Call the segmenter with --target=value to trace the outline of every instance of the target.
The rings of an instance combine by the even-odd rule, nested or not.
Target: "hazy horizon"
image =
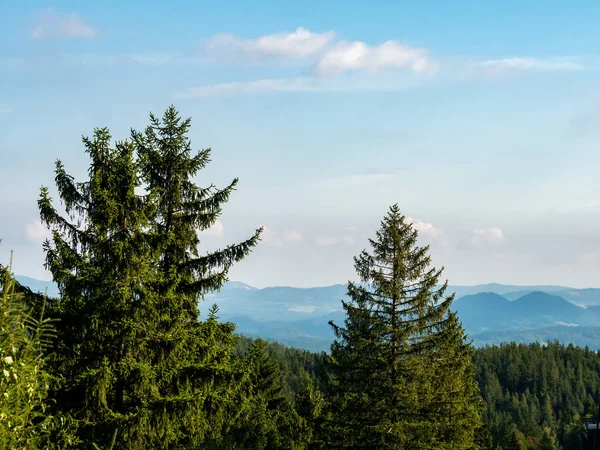
[[[573,289],[600,289],[600,286],[588,286],[580,287],[564,285],[559,285],[548,283],[520,284],[501,283],[492,281],[473,284],[459,284],[449,283],[449,287],[481,287],[493,285],[509,286],[519,288],[546,287]],[[309,285],[301,286],[285,284],[263,285],[256,285],[240,280],[230,278],[229,283],[240,283],[249,287],[257,289],[278,288],[308,289],[315,288],[325,288],[335,286],[346,285],[349,280],[345,282],[340,282],[322,285]],[[16,277],[27,277],[39,281],[48,283],[52,282],[51,278],[44,279],[36,278],[26,274],[16,273]]]

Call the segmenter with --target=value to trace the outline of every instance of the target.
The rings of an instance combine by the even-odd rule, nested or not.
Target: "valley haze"
[[[478,346],[514,341],[525,343],[554,341],[600,349],[600,288],[577,289],[564,286],[546,285],[522,286],[490,283],[476,286],[449,286],[447,293],[456,293],[453,308],[457,311],[469,337]],[[218,318],[236,323],[238,333],[252,337],[260,337],[287,345],[315,351],[327,351],[333,338],[333,333],[328,323],[330,319],[342,325],[345,317],[341,302],[346,296],[347,285],[341,284],[320,287],[304,288],[281,286],[258,288],[242,282],[231,281],[224,284],[220,291],[208,294],[200,305],[201,314],[205,315],[213,304],[218,305]],[[48,292],[49,297],[58,296],[58,290],[53,283],[24,276],[16,276],[19,282],[37,292]]]

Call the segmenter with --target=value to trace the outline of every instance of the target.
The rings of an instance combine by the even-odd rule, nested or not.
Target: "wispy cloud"
[[[186,88],[175,96],[182,98],[200,98],[218,96],[226,96],[272,92],[317,91],[321,89],[309,78],[299,77],[291,79],[268,79],[239,82],[224,83]]]
[[[492,228],[476,229],[472,231],[471,241],[472,245],[476,247],[480,247],[487,244],[492,245],[499,245],[503,243],[505,239],[505,235],[501,229],[497,227],[490,227]]]
[[[299,231],[293,230],[287,231],[286,229],[283,236],[285,241],[295,243],[300,242],[304,239],[302,235]]]
[[[6,105],[0,103],[0,114],[7,114],[12,112],[12,109]]]
[[[567,57],[561,57],[545,59],[534,58],[512,57],[514,58],[492,59],[475,63],[469,66],[471,73],[478,73],[490,76],[510,76],[521,75],[539,72],[573,71],[586,69],[584,65],[573,58]]]
[[[375,72],[389,68],[407,68],[416,72],[434,70],[437,66],[429,59],[427,49],[415,48],[404,45],[396,41],[388,41],[378,46],[370,46],[363,42],[356,41],[354,42],[341,42],[321,56],[316,63],[315,68],[316,73],[323,76],[331,76],[338,75],[346,71],[365,70]]]
[[[320,33],[315,33],[299,26],[294,32],[285,32],[262,36],[256,39],[243,39],[232,34],[218,34],[207,40],[205,44],[205,50],[218,59],[239,60],[240,58],[257,62],[276,57],[296,59],[310,58],[322,51],[335,38],[335,33],[331,31]]]
[[[35,40],[41,40],[57,38],[76,38],[87,39],[95,37],[99,34],[97,29],[92,26],[79,17],[78,13],[64,13],[56,11],[53,7],[37,11],[38,20],[31,31],[31,38]]]
[[[221,83],[212,84],[186,88],[174,95],[175,98],[190,98],[222,97],[270,93],[297,92],[326,92],[330,93],[380,91],[399,92],[417,86],[421,81],[416,79],[397,77],[393,80],[381,79],[348,77],[340,78],[297,77],[295,78],[286,78],[264,79],[248,81]]]

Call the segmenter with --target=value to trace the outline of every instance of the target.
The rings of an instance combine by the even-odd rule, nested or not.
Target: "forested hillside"
[[[527,440],[530,446],[538,444],[540,448],[556,448],[548,443],[557,441],[562,449],[579,449],[580,440],[585,441],[585,420],[598,417],[600,386],[600,353],[576,347],[550,343],[546,345],[535,344],[525,345],[507,344],[477,349],[474,360],[481,392],[487,404],[486,420],[494,442],[509,448],[512,442]]]
[[[600,392],[600,353],[586,348],[561,345],[557,343],[521,345],[508,343],[498,346],[490,346],[476,350],[473,357],[478,385],[486,404],[484,415],[485,427],[480,436],[484,448],[548,450],[563,448],[567,450],[592,449],[594,431],[587,431],[585,427],[586,421],[595,422],[599,406],[597,399]],[[269,351],[282,370],[284,389],[292,399],[299,389],[298,374],[307,371],[317,385],[323,376],[322,368],[327,357],[327,353],[315,353],[288,347],[275,343],[268,343]],[[239,353],[246,353],[254,340],[240,335],[238,346]]]

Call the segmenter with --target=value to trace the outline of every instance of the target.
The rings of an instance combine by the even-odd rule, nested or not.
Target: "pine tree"
[[[234,325],[219,323],[214,308],[207,320],[200,322],[197,303],[202,294],[221,286],[231,265],[246,256],[259,239],[259,230],[248,241],[200,257],[198,232],[213,224],[230,192],[198,188],[190,178],[209,161],[206,152],[190,158],[190,143],[186,136],[189,120],[180,125],[175,108],[170,108],[165,115],[166,124],[163,128],[153,116],[145,137],[132,131],[132,141],[118,142],[111,148],[108,129],[96,129],[93,139],[83,139],[91,160],[88,181],[77,183],[65,170],[60,160],[56,166],[56,185],[67,214],[64,218],[54,207],[47,189],[43,187],[39,203],[42,220],[53,230],[53,243],[45,243],[47,265],[59,287],[61,296],[54,309],[60,320],[57,343],[53,353],[53,371],[64,378],[53,387],[59,408],[77,423],[79,437],[90,447],[94,444],[102,448],[196,448],[218,437],[236,416],[236,403],[243,399],[243,380],[248,377],[241,366],[234,364],[232,355],[235,344]]]
[[[443,271],[430,268],[429,248],[417,246],[417,232],[394,205],[382,222],[375,239],[369,240],[373,253],[363,251],[355,260],[355,267],[362,284],[349,283],[348,294],[351,301],[342,303],[347,315],[344,328],[333,324],[336,339],[331,348],[328,389],[332,420],[330,425],[331,447],[395,449],[473,448],[476,431],[480,425],[481,400],[479,396],[471,361],[471,349],[455,314],[448,310],[454,295],[446,296],[447,282],[440,287],[437,283]]]

